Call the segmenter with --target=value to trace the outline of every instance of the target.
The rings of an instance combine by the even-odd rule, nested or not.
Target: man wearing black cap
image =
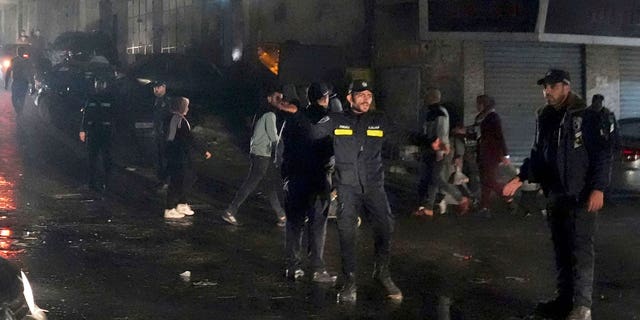
[[[152,82],[153,91],[155,98],[153,108],[154,137],[156,148],[156,173],[158,180],[159,178],[160,189],[165,189],[168,187],[167,180],[165,152],[166,134],[165,128],[166,123],[171,116],[170,107],[170,98],[166,92],[166,83],[160,80]]]
[[[94,92],[88,96],[84,106],[81,111],[83,116],[79,133],[79,139],[83,142],[87,142],[88,158],[88,186],[95,191],[102,192],[108,187],[109,180],[112,164],[110,151],[115,115],[117,111],[114,96],[110,91],[107,80],[96,78],[94,81]],[[99,183],[97,177],[97,165],[99,155],[102,159],[104,176],[103,182]]]
[[[351,83],[348,98],[352,108],[342,113],[332,113],[315,124],[312,131],[314,138],[332,136],[335,159],[335,182],[338,192],[338,199],[341,209],[337,217],[342,260],[343,264],[342,269],[345,279],[344,285],[338,294],[338,302],[355,302],[357,296],[356,273],[356,234],[358,214],[362,211],[367,212],[373,226],[375,259],[373,277],[382,285],[386,296],[394,301],[401,301],[403,296],[400,290],[391,279],[389,270],[391,239],[393,229],[394,217],[391,212],[384,187],[384,171],[382,159],[382,146],[385,139],[394,135],[393,124],[382,114],[370,110],[373,100],[373,89],[367,81],[357,79]],[[299,118],[296,108],[282,110],[295,113],[293,118]]]
[[[569,320],[584,320],[591,319],[591,313],[594,267],[594,237],[597,213],[603,206],[603,192],[608,186],[612,160],[612,150],[608,142],[609,132],[601,132],[599,125],[599,114],[588,109],[582,99],[571,91],[571,78],[565,70],[551,69],[537,83],[543,87],[547,105],[537,112],[537,126],[534,144],[529,158],[524,161],[519,174],[503,188],[503,195],[512,197],[525,180],[540,183],[548,200],[548,221],[551,231],[556,259],[558,298],[538,305],[535,312],[545,317],[562,318]]]
[[[312,132],[312,126],[326,116],[329,99],[329,89],[321,83],[312,83],[307,93],[310,104],[302,113],[301,117],[289,116],[282,133],[284,148],[283,152],[282,175],[285,187],[285,211],[287,218],[285,245],[287,263],[286,276],[291,279],[299,279],[305,274],[301,268],[302,236],[305,225],[305,219],[308,219],[308,234],[310,266],[313,273],[311,277],[313,282],[333,283],[337,277],[329,274],[326,270],[323,256],[325,243],[327,222],[331,188],[330,171],[333,164],[333,148],[331,138],[327,136],[320,139],[314,139]],[[290,105],[296,102],[290,98],[284,97],[284,103]]]

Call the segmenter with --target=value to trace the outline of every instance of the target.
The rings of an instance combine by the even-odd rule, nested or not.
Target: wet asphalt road
[[[541,215],[524,217],[497,206],[494,219],[445,215],[432,220],[417,220],[410,216],[413,180],[400,176],[390,176],[389,192],[394,211],[398,214],[391,267],[395,281],[404,292],[405,300],[401,305],[388,304],[382,299],[379,288],[369,280],[373,245],[366,219],[359,235],[359,302],[354,306],[336,305],[336,287],[314,285],[308,280],[295,283],[283,279],[283,231],[279,229],[264,197],[255,195],[242,207],[238,217],[244,226],[234,227],[224,224],[218,217],[245,175],[247,162],[244,155],[231,147],[212,143],[213,160],[198,164],[202,173],[194,198],[195,216],[171,222],[162,219],[162,197],[153,191],[150,170],[138,166],[131,172],[132,152],[121,149],[112,190],[103,196],[84,189],[85,152],[82,145],[74,139],[75,124],[58,129],[44,121],[29,100],[19,128],[15,124],[9,93],[3,91],[0,95],[0,189],[0,226],[12,230],[12,237],[0,239],[0,254],[28,272],[39,307],[49,310],[49,319],[446,319],[514,319],[529,314],[538,300],[552,296],[554,288],[552,257],[548,231]],[[638,198],[616,198],[602,215],[598,235],[594,319],[640,319],[640,258],[640,218],[637,213]],[[325,256],[328,269],[336,273],[341,269],[335,223],[330,221]],[[190,270],[190,279],[179,275]]]

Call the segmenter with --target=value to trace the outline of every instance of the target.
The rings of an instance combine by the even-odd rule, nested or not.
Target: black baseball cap
[[[151,83],[153,87],[157,87],[165,85],[166,87],[166,81],[162,80],[155,80],[151,82]]]
[[[328,96],[331,92],[327,86],[323,83],[313,82],[310,86],[307,93],[308,99],[311,103],[315,102],[315,101],[320,99],[325,96]]]
[[[358,92],[367,91],[367,90],[373,93],[373,88],[368,81],[362,79],[358,79],[353,81],[352,81],[349,87],[349,92]]]
[[[545,74],[544,78],[538,80],[537,83],[538,85],[549,84],[559,83],[562,82],[566,84],[570,84],[571,82],[570,76],[568,72],[560,69],[551,69]]]

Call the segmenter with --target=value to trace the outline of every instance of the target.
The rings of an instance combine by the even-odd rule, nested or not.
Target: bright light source
[[[10,67],[11,65],[11,60],[7,59],[8,60],[4,60],[2,63],[3,67],[6,69]]]
[[[232,60],[235,62],[239,61],[242,57],[242,50],[239,48],[234,48],[232,51]]]
[[[11,230],[6,228],[2,228],[1,230],[0,228],[0,237],[10,237],[12,233]]]
[[[137,78],[138,83],[143,84],[141,85],[146,85],[152,82],[152,80],[148,79],[141,78]]]

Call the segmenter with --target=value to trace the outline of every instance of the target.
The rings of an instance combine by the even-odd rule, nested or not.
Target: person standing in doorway
[[[563,70],[551,69],[536,83],[542,86],[547,105],[537,112],[537,123],[534,143],[530,157],[525,160],[518,175],[505,185],[502,195],[512,197],[525,181],[540,183],[548,200],[547,215],[554,248],[557,273],[557,298],[540,304],[536,307],[536,313],[545,317],[573,320],[590,320],[592,301],[595,257],[594,244],[597,214],[602,209],[604,201],[604,192],[609,184],[613,153],[610,141],[611,134],[609,130],[601,131],[602,113],[591,111],[580,97],[571,91],[571,81],[569,73]]]

